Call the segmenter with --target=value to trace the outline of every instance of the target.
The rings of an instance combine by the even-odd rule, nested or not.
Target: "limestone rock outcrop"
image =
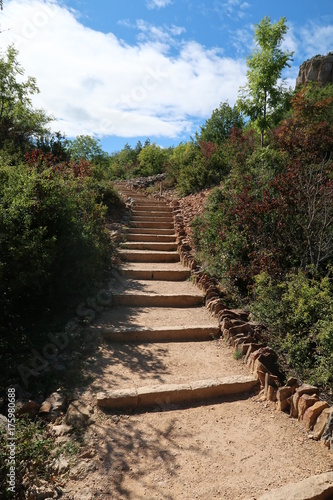
[[[296,82],[296,87],[306,84],[309,82],[314,82],[322,84],[333,83],[333,52],[330,52],[326,55],[317,55],[310,59],[302,63],[299,69],[299,73]]]

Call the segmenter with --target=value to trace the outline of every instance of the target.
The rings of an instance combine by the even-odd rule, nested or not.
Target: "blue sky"
[[[54,117],[51,128],[72,137],[81,134],[93,135],[100,139],[105,150],[109,152],[120,150],[126,142],[134,146],[139,139],[143,141],[148,137],[154,142],[165,147],[189,140],[221,102],[235,103],[239,87],[246,82],[246,57],[253,49],[253,26],[265,16],[269,16],[273,22],[286,16],[289,29],[284,42],[284,48],[295,52],[293,64],[283,75],[289,85],[294,86],[299,66],[305,60],[317,54],[325,54],[333,49],[333,17],[332,0],[273,0],[94,0],[4,0],[4,10],[0,12],[1,50],[13,42],[18,49],[20,62],[28,75],[35,76],[41,92],[34,99],[34,105],[43,108]]]

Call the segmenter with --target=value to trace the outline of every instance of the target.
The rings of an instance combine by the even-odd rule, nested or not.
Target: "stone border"
[[[196,260],[189,242],[182,212],[179,201],[174,200],[169,203],[173,209],[178,248],[182,263],[191,269],[191,274],[197,286],[205,292],[205,304],[212,315],[218,319],[221,335],[229,345],[233,347],[243,361],[257,377],[259,381],[263,398],[276,404],[277,411],[289,412],[291,417],[297,418],[306,430],[312,432],[311,437],[316,440],[321,440],[333,453],[333,407],[329,407],[328,403],[320,398],[318,387],[302,383],[292,377],[283,385],[283,376],[278,367],[278,356],[274,350],[262,343],[260,332],[262,328],[260,324],[249,321],[249,314],[245,311],[227,309],[216,279],[210,277],[201,269]]]
[[[177,240],[178,250],[182,264],[190,268],[192,277],[197,286],[205,292],[205,304],[208,309],[218,320],[221,335],[229,345],[233,347],[242,360],[246,364],[259,380],[263,399],[275,403],[277,411],[289,412],[290,416],[299,420],[299,421],[315,440],[321,440],[333,453],[333,408],[320,398],[318,387],[302,383],[295,378],[291,378],[283,385],[284,377],[278,367],[278,356],[274,350],[262,343],[260,332],[262,328],[260,324],[249,321],[249,315],[246,311],[227,308],[217,281],[206,274],[200,267],[196,260],[189,240],[180,202],[165,196],[160,192],[152,198],[166,201],[173,208],[174,223]],[[144,185],[133,186],[138,191],[145,189]]]

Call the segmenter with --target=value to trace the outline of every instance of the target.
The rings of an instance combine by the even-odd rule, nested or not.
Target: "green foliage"
[[[16,489],[15,498],[19,498],[24,495],[23,478],[28,473],[40,479],[50,480],[54,473],[52,465],[52,452],[54,448],[54,438],[50,437],[46,430],[39,421],[33,422],[24,418],[17,418],[15,426],[16,443],[16,463],[15,467],[16,479]],[[9,456],[9,448],[7,447],[6,430],[0,428],[0,488],[4,499],[10,499],[14,497],[7,487],[8,481],[7,475],[8,473],[7,461]]]
[[[17,61],[18,52],[13,46],[9,46],[5,54],[0,54],[0,148],[11,148],[11,145],[24,151],[27,147],[27,144],[31,144],[38,136],[46,132],[45,126],[51,119],[41,110],[37,110],[32,107],[31,96],[39,92],[35,78],[29,77],[24,82],[22,79],[24,71]]]
[[[169,181],[174,183],[181,195],[187,195],[219,183],[221,179],[227,175],[229,167],[225,153],[223,148],[211,142],[205,142],[200,140],[196,143],[192,142],[182,143],[174,149],[172,155],[168,158],[167,172]]]
[[[87,188],[93,195],[97,204],[105,206],[107,209],[106,213],[114,218],[118,215],[125,209],[125,205],[122,199],[120,199],[113,185],[112,181],[101,177],[100,173],[100,169],[97,170],[97,179],[95,170],[94,168],[92,177],[87,179]]]
[[[135,169],[135,174],[141,176],[148,176],[155,175],[161,173],[165,170],[164,164],[167,158],[167,152],[154,143],[145,146],[139,153],[137,158],[139,164],[137,169]]]
[[[69,152],[71,157],[76,160],[82,159],[90,161],[95,164],[99,164],[101,163],[108,164],[108,155],[103,150],[100,143],[100,140],[88,135],[79,135],[73,140],[67,142],[67,148]]]
[[[239,360],[241,360],[243,356],[241,349],[237,348],[234,353],[234,359]]]
[[[250,118],[261,132],[261,145],[264,146],[264,134],[266,130],[279,121],[285,112],[290,100],[290,92],[287,92],[283,84],[278,83],[283,69],[289,65],[289,61],[292,60],[293,53],[281,50],[281,46],[284,36],[287,32],[286,18],[282,18],[277,22],[272,25],[269,17],[265,17],[259,24],[255,25],[255,29],[254,38],[256,45],[252,55],[248,57],[247,63],[248,67],[247,76],[247,84],[243,87],[241,87],[239,92],[240,96],[237,103],[240,111]]]
[[[254,290],[255,300],[252,306],[252,311],[256,319],[267,325],[269,329],[270,341],[285,357],[286,361],[295,368],[302,378],[327,387],[333,383],[333,289],[331,277],[310,277],[303,271],[290,272],[284,281],[277,281],[271,278],[266,272],[256,277]]]
[[[196,139],[206,142],[210,142],[221,145],[230,136],[231,130],[233,127],[241,129],[244,125],[242,117],[239,111],[236,107],[233,108],[226,102],[220,104],[219,108],[215,109],[210,117],[201,128],[200,134],[196,134]]]
[[[111,186],[102,186],[89,178],[76,177],[71,173],[55,172],[53,167],[30,166],[20,165],[13,167],[9,166],[0,168],[1,187],[0,192],[0,303],[1,315],[7,324],[21,322],[24,318],[42,312],[54,302],[64,303],[69,296],[79,290],[83,293],[102,272],[110,258],[110,244],[104,224],[105,206],[101,204],[106,199],[110,208],[117,198]]]

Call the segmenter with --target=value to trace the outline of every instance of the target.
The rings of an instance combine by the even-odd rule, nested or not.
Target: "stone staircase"
[[[126,242],[122,243],[119,252],[122,263],[115,285],[112,290],[115,309],[112,313],[112,324],[103,326],[103,337],[109,341],[125,343],[138,342],[150,343],[163,342],[201,342],[211,340],[219,336],[219,329],[216,319],[207,318],[207,312],[204,307],[204,295],[190,280],[190,271],[180,263],[180,257],[177,251],[177,240],[174,228],[173,210],[165,202],[149,199],[120,185],[119,189],[124,198],[131,197],[135,202],[130,223],[126,229]],[[193,379],[179,382],[145,386],[133,386],[102,391],[97,394],[97,404],[101,407],[118,410],[157,406],[163,407],[170,404],[186,404],[228,395],[235,395],[253,390],[258,384],[257,379],[251,375],[235,375],[224,377],[217,377],[197,380],[193,372]]]

